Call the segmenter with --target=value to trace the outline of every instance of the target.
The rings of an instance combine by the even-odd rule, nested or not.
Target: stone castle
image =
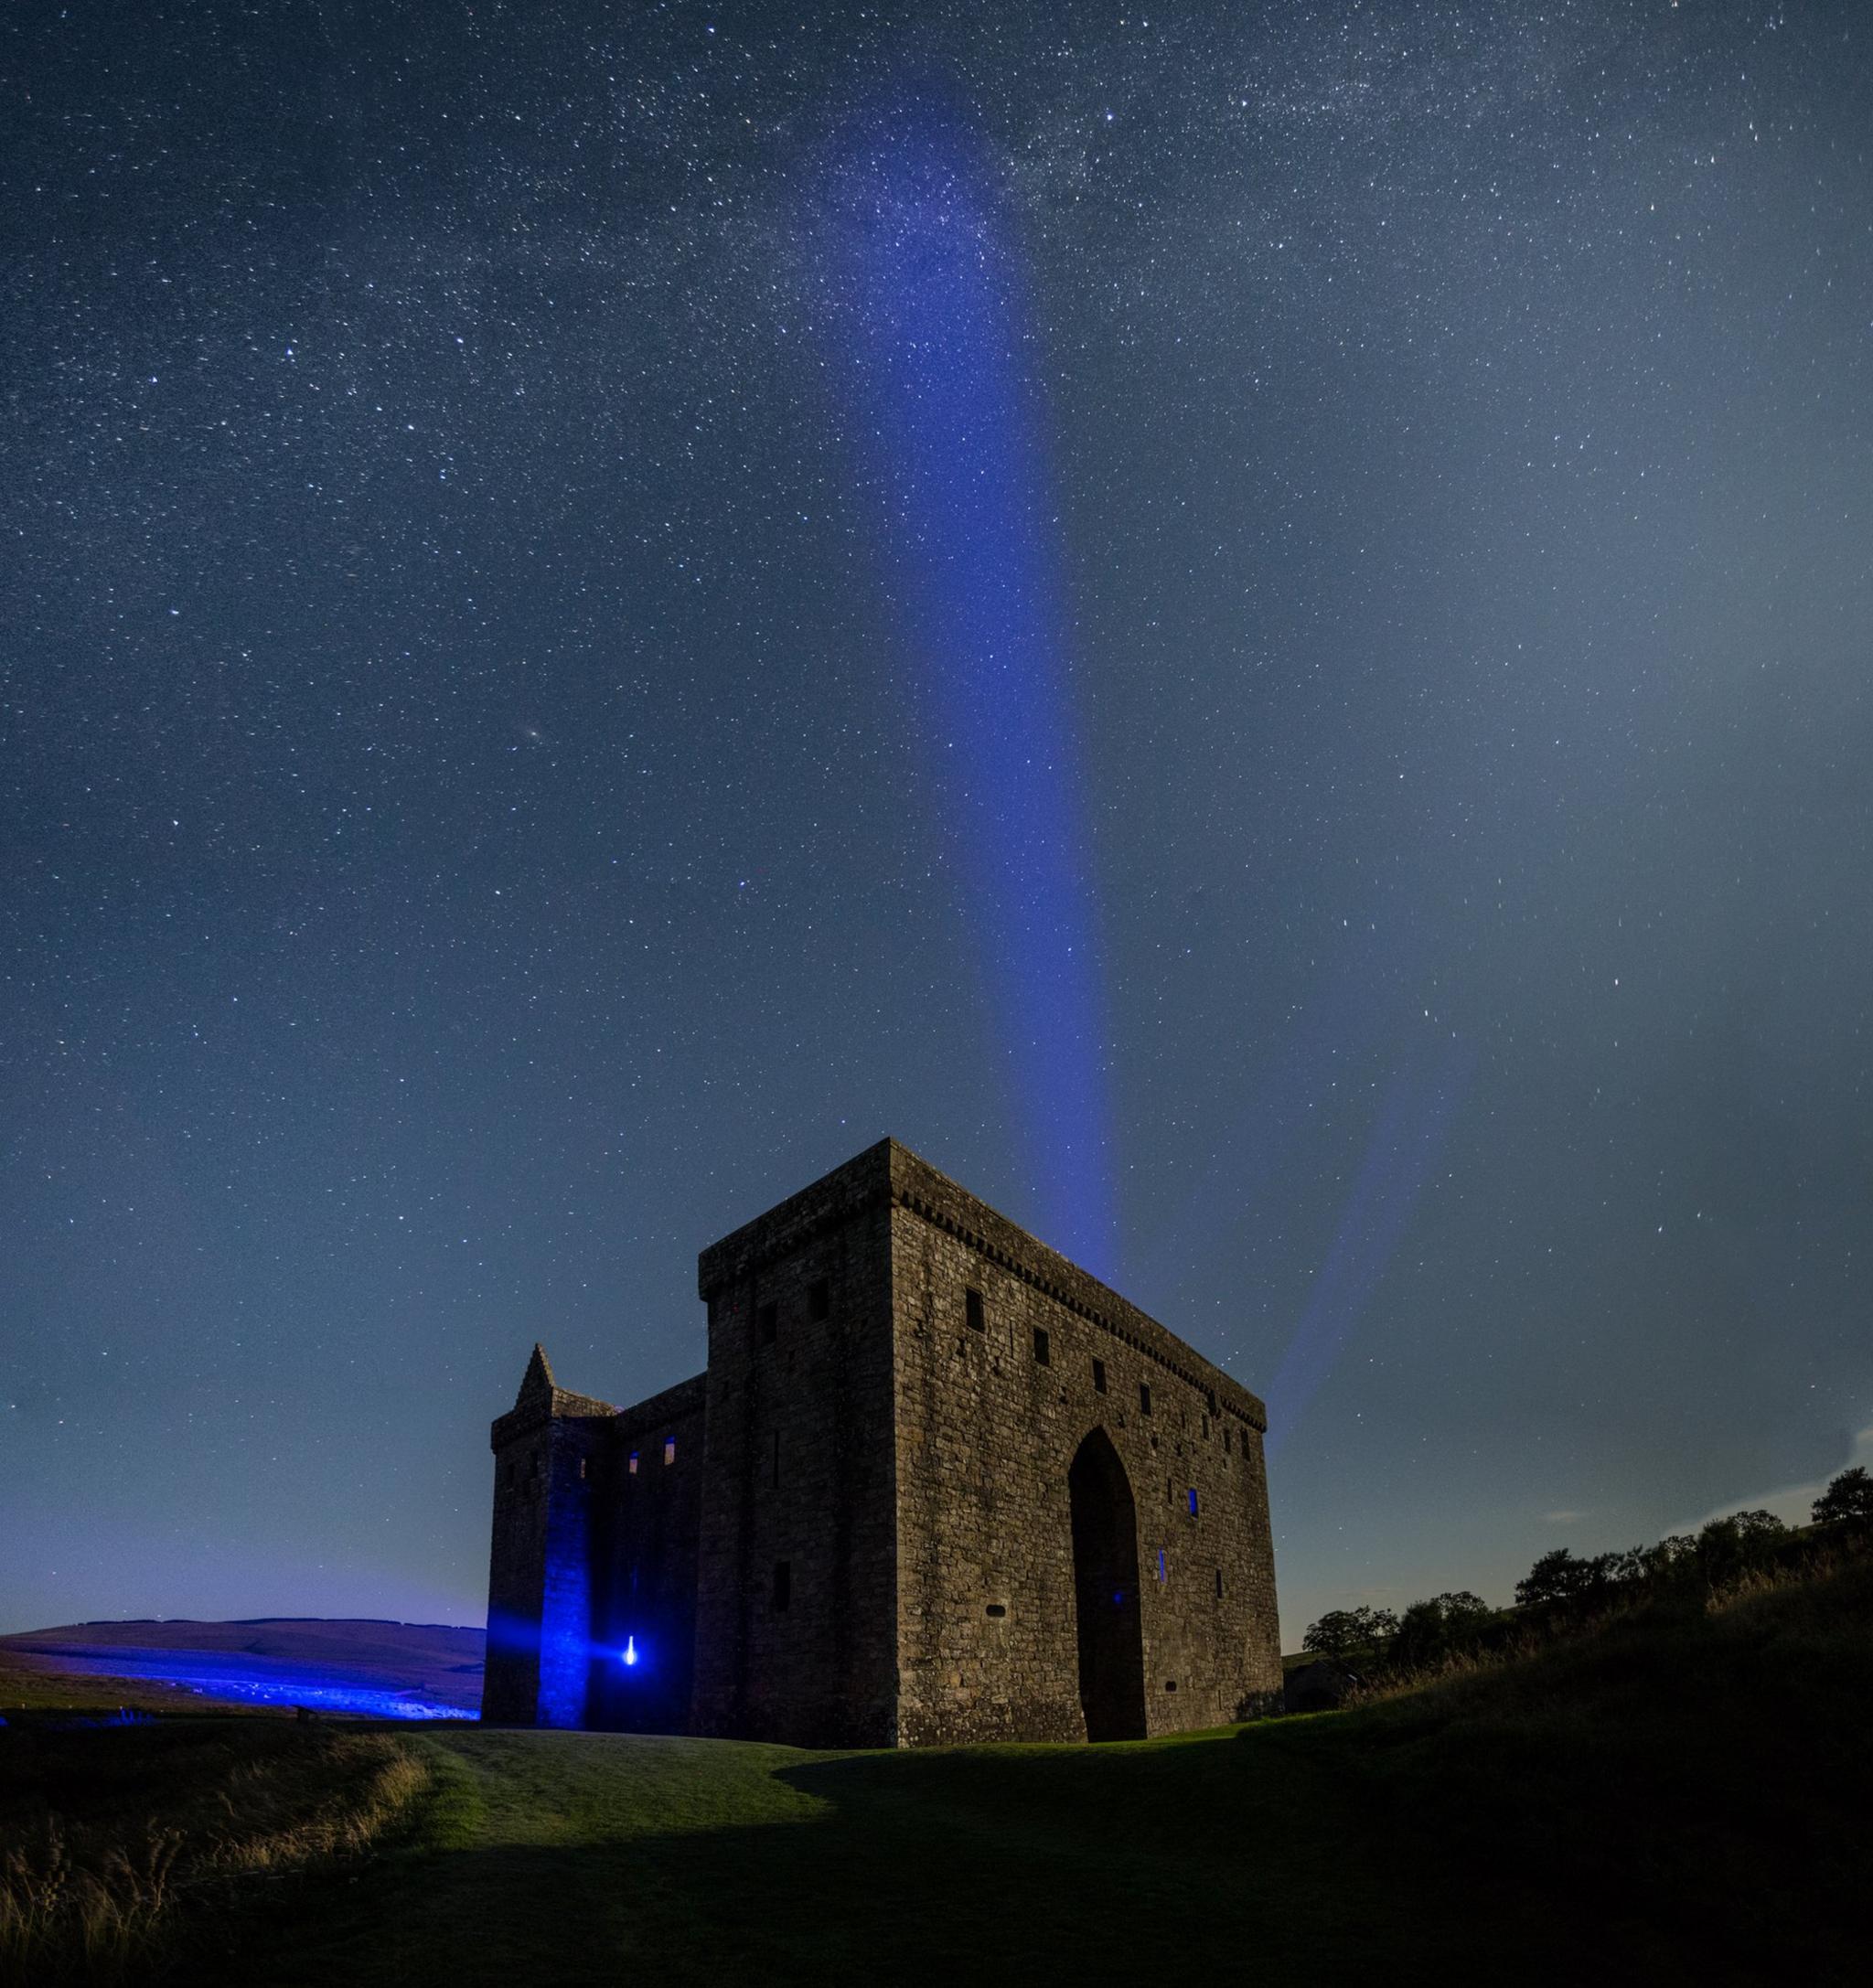
[[[484,1719],[505,1723],[718,1735],[809,1745],[915,1746],[965,1741],[1120,1739],[1219,1725],[1281,1683],[1260,1402],[1153,1320],[893,1141],[883,1141],[701,1253],[698,1272],[709,1331],[706,1372],[626,1409],[562,1389],[536,1346],[514,1408],[491,1427],[496,1469]]]

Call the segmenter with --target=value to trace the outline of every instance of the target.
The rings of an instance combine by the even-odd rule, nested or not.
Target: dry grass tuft
[[[1793,1565],[1772,1564],[1749,1570],[1710,1590],[1704,1604],[1707,1614],[1718,1617],[1768,1595],[1801,1587],[1837,1574],[1845,1563],[1841,1555],[1828,1549],[1819,1549]]]
[[[362,1854],[404,1817],[429,1783],[428,1770],[393,1735],[373,1732],[302,1732],[243,1723],[234,1727],[32,1736],[37,1756],[0,1809],[0,1825],[12,1843],[0,1856],[0,1983],[152,1981],[181,1966],[190,1931],[204,1918],[237,1906],[254,1886]],[[38,1811],[29,1830],[18,1826],[33,1807]]]

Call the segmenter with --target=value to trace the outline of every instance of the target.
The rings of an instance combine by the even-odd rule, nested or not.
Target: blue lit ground
[[[421,1692],[386,1688],[382,1682],[327,1669],[316,1669],[268,1658],[113,1646],[94,1655],[60,1651],[55,1661],[59,1673],[77,1678],[123,1679],[155,1683],[199,1694],[210,1700],[286,1709],[302,1707],[335,1715],[406,1720],[459,1719],[476,1715],[472,1703],[450,1703]]]

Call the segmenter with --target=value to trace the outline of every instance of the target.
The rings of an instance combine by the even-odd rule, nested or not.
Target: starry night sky
[[[1873,22],[1858,4],[1300,5],[793,7],[23,2],[0,27],[0,1630],[112,1615],[359,1614],[479,1621],[491,1473],[485,1436],[541,1337],[565,1384],[627,1402],[702,1365],[696,1250],[885,1133],[1073,1253],[1271,1402],[1278,1566],[1288,1641],[1324,1607],[1468,1586],[1497,1600],[1544,1549],[1617,1546],[1833,1473],[1873,1419]]]

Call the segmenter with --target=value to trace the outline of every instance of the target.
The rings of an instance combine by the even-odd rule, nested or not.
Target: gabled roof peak
[[[535,1342],[516,1401],[516,1407],[536,1399],[551,1399],[556,1385],[551,1366],[542,1344]]]

